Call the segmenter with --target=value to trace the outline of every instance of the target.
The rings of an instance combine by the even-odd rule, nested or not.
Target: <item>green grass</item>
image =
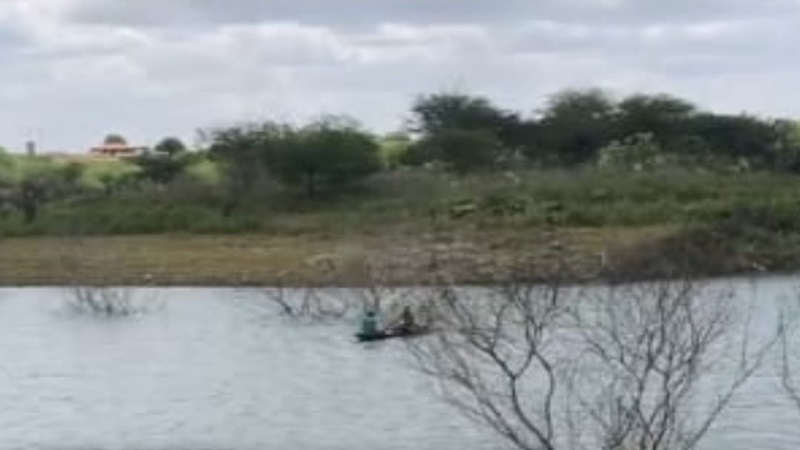
[[[585,171],[486,173],[460,177],[434,170],[388,171],[342,193],[310,199],[267,182],[228,217],[221,215],[224,193],[211,177],[198,175],[215,171],[207,166],[169,186],[144,185],[108,196],[91,190],[82,197],[48,204],[33,224],[25,224],[17,213],[0,216],[0,244],[8,251],[37,247],[37,256],[6,252],[6,264],[13,273],[16,263],[32,265],[16,279],[48,280],[47,243],[70,243],[76,235],[93,236],[98,255],[134,241],[147,247],[146,261],[165,259],[164,252],[179,252],[173,263],[191,267],[194,258],[205,257],[203,274],[173,273],[171,268],[145,269],[137,258],[129,263],[139,275],[151,270],[163,277],[165,283],[237,282],[238,273],[272,283],[287,260],[293,266],[324,253],[365,258],[376,251],[381,259],[392,253],[402,267],[422,269],[428,260],[431,237],[462,243],[472,252],[465,260],[505,259],[519,252],[537,252],[547,246],[547,232],[555,225],[587,274],[597,270],[598,254],[607,254],[615,269],[633,277],[661,276],[685,269],[700,274],[716,275],[759,270],[786,270],[800,268],[800,177],[761,173],[733,175],[678,172],[640,174]],[[266,253],[239,258],[238,253],[217,246],[227,240],[260,242]],[[316,283],[320,274],[306,267],[304,281]],[[172,236],[180,236],[186,247],[165,246]],[[113,279],[128,280],[118,267],[110,275]],[[424,275],[412,270],[406,275],[411,282]],[[359,282],[353,265],[345,278]],[[473,281],[469,270],[461,268],[463,281]],[[279,254],[270,249],[274,242],[281,242]],[[260,267],[270,272],[261,276],[252,272]],[[232,261],[220,262],[221,254]]]
[[[85,168],[81,181],[84,186],[89,188],[100,189],[104,187],[104,180],[111,180],[118,179],[130,174],[137,173],[139,170],[135,165],[128,162],[116,160],[90,160],[83,163]]]
[[[680,224],[695,220],[702,220],[731,208],[775,202],[793,203],[800,200],[800,178],[770,174],[724,175],[712,174],[672,173],[637,174],[626,173],[612,174],[594,171],[497,173],[474,175],[463,178],[436,172],[416,172],[387,174],[372,181],[372,190],[356,205],[341,204],[342,208],[353,207],[376,214],[390,214],[404,211],[406,216],[422,216],[433,212],[445,216],[458,204],[474,205],[474,211],[466,215],[465,219],[493,220],[499,223],[538,225],[551,221],[569,227],[646,226],[665,224]],[[492,207],[498,204],[524,204],[524,212],[505,211]]]
[[[208,160],[200,160],[190,165],[186,170],[187,175],[201,181],[212,185],[219,184],[222,180],[223,175],[219,169],[218,165]]]
[[[548,225],[570,228],[595,228],[673,226],[711,222],[734,211],[762,210],[761,214],[800,224],[800,177],[763,173],[730,175],[707,173],[669,172],[639,174],[598,171],[531,171],[482,173],[460,177],[440,171],[420,169],[384,172],[345,192],[311,199],[269,183],[264,184],[242,202],[238,210],[228,218],[221,215],[225,193],[220,185],[218,168],[206,161],[194,165],[186,176],[169,186],[145,185],[108,196],[98,193],[46,205],[36,223],[24,225],[17,213],[0,218],[0,235],[66,234],[78,232],[91,234],[194,233],[234,233],[260,231],[295,235],[305,233],[373,233],[396,229],[425,231],[434,223],[457,229],[533,229]],[[83,176],[97,181],[102,174],[120,176],[131,169],[125,162],[92,165]]]
[[[0,153],[0,181],[15,184],[23,180],[60,169],[70,164],[80,164],[84,169],[80,181],[82,186],[89,189],[102,189],[104,179],[117,179],[130,174],[135,173],[139,170],[134,164],[119,160],[107,160],[84,158],[74,159],[44,156],[30,157],[24,155]]]

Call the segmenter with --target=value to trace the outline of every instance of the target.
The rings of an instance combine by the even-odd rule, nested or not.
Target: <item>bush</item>
[[[0,150],[0,185],[12,183],[15,177],[14,173],[14,163],[13,158],[6,153]]]
[[[322,190],[333,190],[357,181],[380,170],[379,147],[372,137],[359,129],[353,123],[334,118],[318,121],[282,137],[276,145],[277,152],[267,157],[268,169],[285,184],[296,187],[302,187],[309,197],[314,197]]]
[[[404,164],[404,159],[412,145],[412,141],[408,136],[400,134],[391,134],[380,140],[380,155],[384,167],[391,170],[396,168]]]
[[[638,133],[619,141],[615,141],[605,146],[599,151],[598,166],[604,169],[617,169],[637,171],[651,170],[668,165],[669,159],[661,147],[655,140],[653,133]]]
[[[204,234],[253,232],[260,228],[260,221],[253,216],[241,215],[226,217],[220,216],[214,209],[197,206],[143,205],[124,204],[94,203],[90,204],[55,207],[47,210],[33,223],[25,223],[21,218],[13,217],[0,220],[0,234],[7,236],[40,235],[114,235],[170,233],[179,232]]]
[[[423,141],[410,144],[406,151],[399,156],[398,161],[400,165],[412,167],[418,167],[437,160],[437,156],[427,141]]]
[[[175,137],[168,137],[159,142],[155,147],[155,152],[160,154],[167,155],[170,157],[174,157],[178,155],[183,154],[187,152],[187,148],[185,144],[179,139]]]
[[[157,144],[153,152],[148,151],[134,160],[141,170],[138,175],[141,179],[157,183],[164,184],[170,183],[182,174],[186,169],[190,162],[189,156],[186,152],[186,147],[183,142],[176,138],[166,138]]]
[[[481,130],[449,129],[437,133],[423,140],[415,151],[420,159],[429,161],[433,160],[442,162],[452,170],[461,173],[479,169],[491,168],[497,163],[504,151],[502,144],[492,133]]]
[[[135,159],[136,163],[141,169],[138,175],[140,179],[157,183],[164,184],[170,183],[184,172],[188,164],[188,159],[183,155],[175,155],[156,153],[147,153]]]

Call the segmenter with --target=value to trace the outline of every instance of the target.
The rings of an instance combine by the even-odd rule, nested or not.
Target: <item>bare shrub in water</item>
[[[780,365],[781,385],[783,392],[792,403],[799,414],[800,412],[800,374],[798,374],[800,363],[800,352],[798,352],[797,331],[798,319],[800,319],[800,290],[795,293],[796,301],[784,308],[780,323],[780,332],[781,336],[780,343]]]
[[[713,293],[689,279],[632,286],[579,288],[563,286],[562,277],[554,276],[539,284],[511,281],[483,290],[465,290],[445,285],[439,286],[431,304],[438,312],[444,331],[433,337],[408,342],[418,368],[435,380],[446,400],[471,419],[489,427],[518,448],[525,450],[595,448],[606,450],[693,450],[742,385],[753,375],[777,340],[776,334],[755,345],[750,342],[749,319],[739,314],[740,300],[724,293]],[[723,376],[712,368],[712,364],[727,371]],[[734,348],[733,360],[726,360],[720,355],[729,355]]]
[[[92,266],[81,257],[81,250],[94,243],[90,240],[76,237],[52,250],[58,256],[53,260],[57,266],[53,268],[63,277],[66,306],[72,311],[83,314],[109,318],[114,317],[127,317],[146,312],[153,308],[155,304],[155,298],[139,301],[136,297],[134,288],[122,286],[116,286],[113,280],[98,276],[103,270]],[[121,266],[122,260],[117,255],[107,254],[96,264]]]
[[[470,418],[489,427],[521,449],[556,449],[555,409],[557,405],[556,393],[561,384],[560,363],[562,356],[557,349],[559,324],[567,318],[569,303],[557,287],[516,286],[477,292],[442,286],[431,300],[432,308],[438,309],[439,325],[443,331],[430,339],[409,341],[409,347],[420,369],[438,381],[446,400]],[[533,399],[525,391],[536,386],[540,390]]]
[[[129,288],[104,286],[72,286],[67,289],[69,305],[74,311],[86,314],[109,317],[121,317],[134,315],[144,311],[144,309],[141,305],[137,306],[133,300],[132,292]]]
[[[273,287],[263,288],[259,291],[262,298],[267,300],[269,304],[276,306],[280,314],[295,319],[306,319],[314,321],[342,319],[352,313],[370,309],[384,312],[388,316],[397,316],[404,306],[416,307],[420,306],[416,296],[410,295],[412,288],[392,286],[389,282],[389,268],[367,261],[361,267],[360,279],[365,281],[364,286],[357,288],[337,288],[337,264],[335,260],[326,259],[319,262],[319,269],[330,288],[318,288],[300,287],[298,282],[292,282],[292,274],[284,274],[283,279]]]
[[[323,290],[316,288],[302,287],[302,283],[297,281],[290,271],[281,275],[279,283],[272,287],[264,288],[260,290],[261,297],[277,307],[280,314],[293,319],[308,319],[316,321],[342,318],[353,308],[354,302],[352,298],[328,294],[324,294]],[[335,279],[336,262],[328,257],[315,262],[316,268],[325,279]]]
[[[318,320],[337,319],[344,317],[353,307],[353,303],[346,298],[330,295],[324,295],[321,290],[314,288],[290,288],[280,285],[275,287],[260,289],[262,297],[278,307],[279,312],[289,318]]]
[[[582,411],[595,434],[591,440],[602,444],[603,449],[630,449],[647,450],[695,448],[738,391],[762,364],[779,339],[779,332],[771,333],[758,342],[751,342],[750,311],[747,299],[735,297],[731,292],[714,292],[689,279],[603,288],[605,292],[591,296],[575,312],[574,322],[582,348],[581,357],[571,374],[570,403]]]

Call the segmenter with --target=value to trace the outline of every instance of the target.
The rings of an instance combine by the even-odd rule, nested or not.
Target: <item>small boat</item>
[[[366,342],[377,341],[387,339],[393,337],[398,337],[384,331],[380,331],[375,333],[370,334],[360,333],[362,332],[356,333],[356,338],[361,342]]]
[[[431,331],[428,327],[420,326],[416,326],[409,330],[409,329],[398,328],[380,331],[372,334],[356,333],[356,338],[361,342],[366,342],[377,341],[394,338],[405,338],[418,336],[427,334]]]

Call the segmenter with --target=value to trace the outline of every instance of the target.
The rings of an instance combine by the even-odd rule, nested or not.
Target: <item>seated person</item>
[[[408,334],[414,331],[416,325],[415,323],[415,319],[410,307],[406,306],[403,310],[400,323],[395,330],[397,333],[404,334]]]
[[[368,310],[362,320],[360,334],[367,336],[373,336],[379,333],[378,326],[378,318],[376,312],[372,310]]]

